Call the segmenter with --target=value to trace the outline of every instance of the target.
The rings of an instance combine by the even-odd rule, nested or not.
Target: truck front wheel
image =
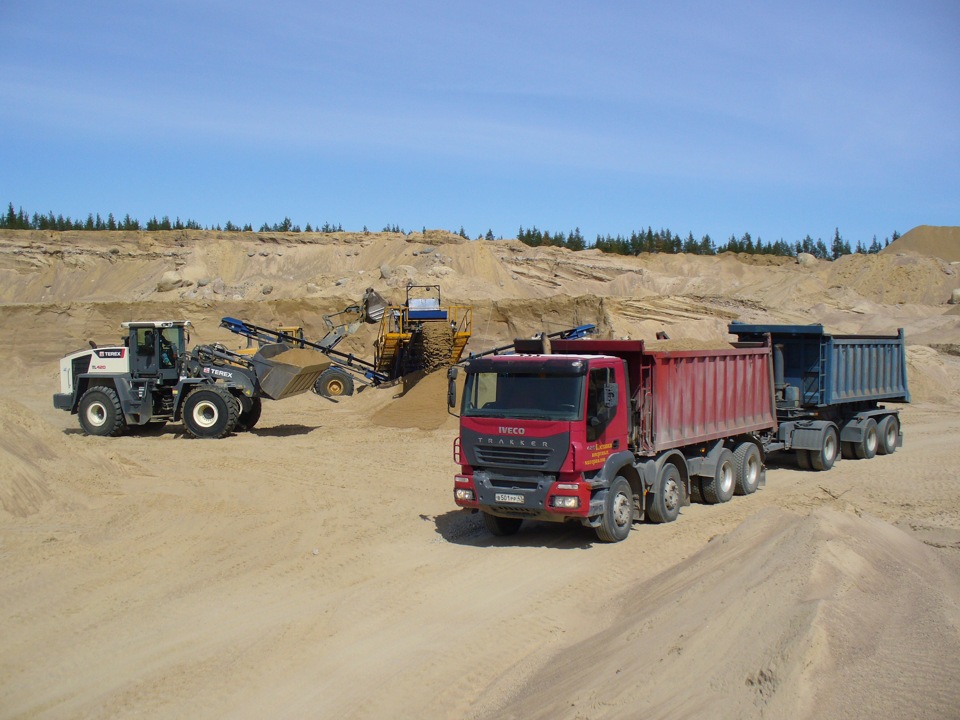
[[[608,490],[604,503],[604,512],[600,522],[596,529],[597,537],[604,542],[618,542],[624,540],[628,535],[632,527],[634,512],[634,502],[632,489],[628,481],[621,476],[617,476]]]
[[[485,526],[490,533],[496,536],[507,536],[516,534],[519,530],[523,522],[521,518],[508,518],[496,516],[485,512],[482,513]]]
[[[78,408],[78,418],[81,427],[86,434],[98,436],[116,436],[122,432],[126,424],[119,398],[115,390],[109,387],[94,387],[86,391],[81,398]]]
[[[227,389],[214,385],[207,385],[199,388],[190,393],[184,401],[183,410],[183,423],[188,433],[196,438],[223,438],[235,429],[238,417],[237,403]]]
[[[675,521],[679,514],[683,497],[682,480],[679,469],[673,463],[667,463],[660,469],[653,498],[648,497],[648,502],[646,506],[646,519],[653,523],[663,523]]]

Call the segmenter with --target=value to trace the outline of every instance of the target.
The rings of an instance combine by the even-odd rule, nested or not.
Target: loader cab
[[[130,371],[133,378],[156,378],[161,384],[176,383],[180,377],[179,365],[188,341],[188,328],[190,323],[186,321],[150,321],[124,323],[123,326],[130,331],[126,341],[130,351]]]

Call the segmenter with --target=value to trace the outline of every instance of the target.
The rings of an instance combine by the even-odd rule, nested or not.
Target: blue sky
[[[288,216],[299,225],[343,224],[344,229],[441,228],[514,237],[519,226],[566,231],[579,226],[587,239],[651,226],[721,240],[748,232],[765,240],[831,239],[835,228],[854,244],[921,225],[960,225],[960,4],[956,0],[899,2],[564,2],[340,2],[201,0],[54,2],[47,0],[0,0],[0,143],[0,203],[84,218],[89,212],[191,218],[205,225],[275,223]]]

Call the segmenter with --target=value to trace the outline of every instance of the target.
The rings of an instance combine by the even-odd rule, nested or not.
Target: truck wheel
[[[762,471],[762,458],[758,448],[753,442],[742,442],[734,452],[734,464],[736,476],[736,485],[735,492],[739,495],[749,495],[756,491],[760,482]]]
[[[95,387],[87,390],[80,399],[78,410],[78,418],[81,427],[86,434],[98,436],[116,436],[122,432],[126,424],[119,398],[115,390],[109,387]]]
[[[874,418],[868,418],[864,426],[862,440],[854,446],[856,454],[859,459],[872,459],[877,453],[879,440],[877,424]]]
[[[521,518],[508,518],[496,516],[485,512],[482,513],[485,526],[490,533],[496,536],[508,536],[516,534],[519,530],[523,521]]]
[[[803,449],[798,449],[795,454],[797,463],[800,469],[807,470],[811,470],[810,451]]]
[[[715,504],[727,502],[733,497],[736,481],[733,453],[725,447],[721,452],[717,463],[714,476],[710,478],[704,478],[702,482],[702,491],[705,501],[709,504]]]
[[[337,367],[332,367],[323,371],[316,381],[314,387],[314,391],[318,394],[325,397],[330,397],[351,396],[354,392],[354,381],[352,376],[347,372]]]
[[[844,459],[856,459],[857,457],[856,451],[855,447],[857,443],[849,442],[845,441],[841,443],[841,457]]]
[[[633,492],[628,481],[621,476],[616,476],[607,492],[604,503],[604,512],[596,531],[598,538],[603,542],[620,542],[628,536],[632,526],[634,514],[634,503]]]
[[[217,385],[205,385],[188,394],[183,406],[183,423],[188,433],[196,438],[223,438],[236,428],[238,414],[237,403],[228,390]]]
[[[251,398],[251,406],[249,410],[244,411],[241,409],[238,415],[235,431],[242,432],[248,431],[255,427],[260,418],[262,409],[262,402],[259,397]]]
[[[877,450],[879,454],[892,454],[896,451],[899,432],[899,422],[896,416],[890,414],[881,421],[878,432],[879,438],[879,445]]]
[[[661,523],[672,522],[678,517],[683,498],[682,481],[680,472],[674,464],[668,463],[663,465],[659,473],[655,491],[646,506],[646,519],[653,523]]]
[[[839,449],[839,443],[838,434],[836,428],[831,425],[825,431],[822,436],[822,444],[820,450],[813,450],[809,451],[810,464],[814,470],[821,471],[826,471],[832,468],[837,457]]]

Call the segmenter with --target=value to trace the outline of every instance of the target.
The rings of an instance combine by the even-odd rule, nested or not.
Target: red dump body
[[[743,348],[668,351],[646,349],[643,341],[615,340],[553,340],[551,352],[581,355],[609,355],[626,360],[632,415],[631,442],[639,455],[654,455],[664,450],[777,428],[771,347],[767,344]]]

